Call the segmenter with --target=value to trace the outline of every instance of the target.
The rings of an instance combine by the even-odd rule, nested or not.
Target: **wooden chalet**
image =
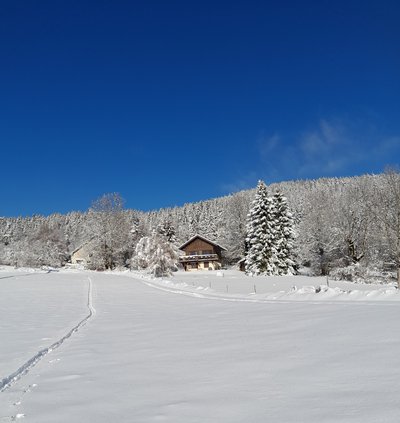
[[[200,235],[195,235],[178,248],[184,252],[184,254],[178,258],[186,271],[201,270],[217,270],[221,268],[222,254],[226,249],[212,241],[211,241]]]

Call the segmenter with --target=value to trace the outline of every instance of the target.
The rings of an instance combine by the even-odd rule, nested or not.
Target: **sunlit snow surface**
[[[0,422],[162,422],[395,422],[400,421],[400,339],[399,335],[400,304],[397,292],[391,287],[331,283],[316,294],[314,287],[326,284],[323,279],[283,278],[248,278],[237,272],[190,274],[179,273],[163,281],[141,278],[137,275],[105,274],[90,272],[60,272],[56,273],[24,272],[4,269],[0,276],[0,380],[12,374],[38,352],[61,339],[90,314],[90,305],[96,312],[57,348],[47,353],[0,394]]]

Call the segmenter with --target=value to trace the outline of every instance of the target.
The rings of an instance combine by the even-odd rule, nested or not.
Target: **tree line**
[[[233,265],[245,256],[248,250],[249,212],[257,190],[252,189],[215,199],[147,212],[124,208],[123,199],[117,194],[107,194],[96,200],[86,212],[75,212],[45,216],[36,215],[31,217],[0,218],[0,264],[19,266],[64,266],[75,250],[87,242],[91,249],[90,268],[101,270],[127,266],[140,266],[139,256],[145,256],[151,245],[166,241],[165,250],[171,249],[176,252],[179,245],[198,233],[223,246],[227,249],[224,259],[226,265]],[[331,275],[338,278],[370,280],[379,280],[391,277],[400,267],[400,173],[396,170],[390,169],[381,174],[344,178],[328,178],[283,182],[265,186],[271,197],[278,191],[286,198],[293,222],[294,237],[290,240],[293,261],[297,270],[305,269],[313,275]]]

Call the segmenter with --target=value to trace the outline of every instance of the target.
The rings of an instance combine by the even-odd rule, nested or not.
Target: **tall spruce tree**
[[[293,255],[293,243],[295,234],[293,228],[294,224],[292,215],[289,210],[287,205],[287,201],[280,191],[277,191],[272,198],[273,208],[273,222],[275,233],[274,242],[276,250],[275,261],[276,273],[279,275],[295,274],[295,263]]]
[[[246,273],[250,275],[259,275],[263,274],[268,275],[276,274],[277,270],[276,265],[275,231],[273,221],[273,206],[271,198],[268,195],[267,187],[263,181],[259,181],[256,190],[256,194],[247,217],[247,223],[246,227],[247,233],[246,242],[248,246],[245,263]]]

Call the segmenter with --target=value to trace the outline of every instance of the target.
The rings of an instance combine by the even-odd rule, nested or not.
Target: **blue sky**
[[[38,1],[1,1],[0,28],[0,132],[1,152],[0,217],[84,210],[103,193],[118,192],[125,198],[127,207],[148,210],[216,197],[254,186],[259,178],[268,182],[381,172],[386,165],[399,165],[400,148],[400,3],[396,1],[200,1]]]

